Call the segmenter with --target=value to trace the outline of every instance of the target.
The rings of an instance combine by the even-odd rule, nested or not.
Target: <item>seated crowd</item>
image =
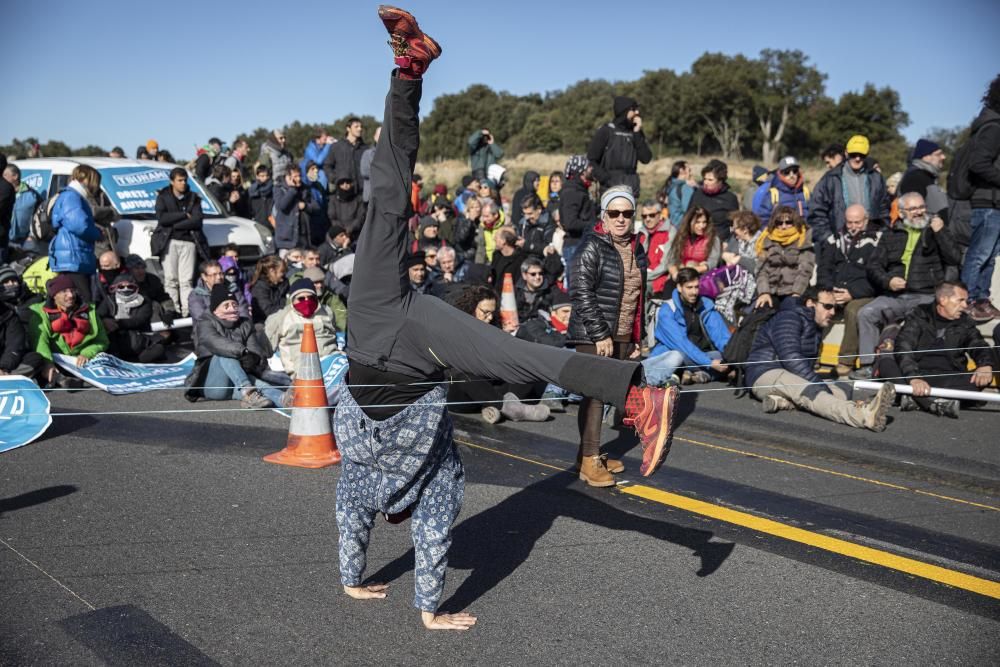
[[[440,184],[424,199],[415,174],[406,273],[410,289],[439,297],[481,321],[523,339],[593,354],[642,359],[648,382],[692,384],[734,379],[763,403],[764,412],[799,409],[854,427],[883,430],[894,382],[911,385],[913,394],[899,397],[901,408],[956,417],[961,403],[928,395],[933,388],[979,390],[992,383],[996,357],[977,327],[1000,315],[988,298],[996,247],[983,254],[981,229],[995,219],[1000,184],[995,162],[1000,146],[994,131],[969,172],[974,187],[971,236],[954,222],[936,179],[946,157],[932,141],[917,141],[910,166],[892,191],[873,162],[865,136],[852,136],[843,149],[828,151],[831,169],[809,190],[798,159],[785,155],[773,171],[761,167],[742,199],[732,192],[726,163],[712,159],[693,181],[691,165],[680,160],[655,198],[637,202],[638,175],[625,187],[596,178],[611,173],[590,156],[574,155],[563,170],[544,178],[531,170],[509,201],[503,195],[506,174],[493,152],[485,158],[472,149],[472,170],[452,194]],[[104,248],[94,209],[101,175],[90,167],[79,165],[52,207],[46,281],[27,283],[16,255],[46,250],[43,242],[11,244],[9,263],[0,266],[0,374],[24,374],[43,386],[77,388],[81,382],[57,367],[53,354],[67,355],[80,367],[102,351],[138,363],[159,361],[188,339],[172,323],[191,317],[190,341],[197,359],[185,395],[191,400],[239,400],[248,408],[268,407],[286,402],[305,323],[312,323],[321,355],[333,353],[346,326],[355,246],[370,195],[364,167],[375,147],[362,144],[358,120],[338,142],[321,133],[296,163],[278,133],[265,146],[250,184],[243,141],[229,155],[215,148],[194,164],[208,191],[233,213],[273,227],[276,250],[245,272],[235,245],[214,258],[205,241],[200,203],[183,168],[174,169],[157,199],[153,248],[164,279],[149,270],[145,259]],[[484,420],[544,420],[568,398],[559,387],[497,383],[486,378],[460,377],[451,389],[454,407],[480,412]],[[620,464],[598,453],[603,408],[585,397],[579,411],[581,469],[590,483],[605,486]],[[835,320],[844,323],[835,380],[818,371],[823,341]],[[891,379],[868,401],[855,402],[849,381]],[[3,179],[19,190],[17,166],[4,164]]]

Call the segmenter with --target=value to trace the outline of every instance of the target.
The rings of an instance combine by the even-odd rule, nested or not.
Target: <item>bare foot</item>
[[[370,584],[356,587],[348,586],[343,587],[346,594],[355,599],[383,599],[387,597],[388,584]]]
[[[424,611],[422,614],[422,620],[426,629],[437,630],[459,630],[464,631],[469,629],[478,622],[476,617],[464,612],[452,614],[438,614]]]

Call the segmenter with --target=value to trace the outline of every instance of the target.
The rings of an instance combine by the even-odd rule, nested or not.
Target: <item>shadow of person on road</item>
[[[74,485],[58,485],[38,489],[8,498],[0,498],[0,516],[6,513],[41,504],[69,495],[78,491],[78,487]]]
[[[449,555],[449,568],[468,569],[471,573],[442,607],[443,611],[465,609],[504,580],[528,559],[537,541],[548,532],[557,518],[564,517],[625,533],[634,532],[689,548],[700,561],[700,567],[695,574],[700,577],[709,576],[717,570],[733,551],[735,544],[712,542],[713,532],[682,527],[669,522],[644,518],[616,508],[571,486],[578,480],[578,474],[566,471],[558,473],[518,491],[498,504],[462,521],[454,529],[454,539]],[[369,577],[368,582],[390,582],[413,568],[415,554],[410,550]]]

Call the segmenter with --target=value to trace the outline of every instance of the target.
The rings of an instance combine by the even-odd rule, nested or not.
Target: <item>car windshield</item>
[[[106,193],[111,204],[121,216],[136,219],[155,219],[155,202],[158,191],[169,185],[169,168],[137,166],[99,168],[102,190]],[[206,217],[221,217],[222,206],[204,190],[200,183],[189,174],[188,185],[201,199],[202,209]]]

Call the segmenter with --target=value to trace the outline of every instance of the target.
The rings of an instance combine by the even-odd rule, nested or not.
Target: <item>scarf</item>
[[[565,334],[568,330],[568,325],[564,324],[555,317],[551,317],[550,322],[551,325],[557,332]]]
[[[710,187],[702,184],[702,189],[703,193],[707,195],[712,196],[719,194],[723,189],[723,185],[724,184],[720,183],[713,187]]]
[[[82,306],[72,312],[66,312],[54,307],[43,306],[43,311],[47,314],[53,332],[61,335],[71,351],[81,344],[90,331],[89,306]]]
[[[756,243],[756,249],[758,256],[764,256],[764,246],[767,238],[782,246],[787,246],[796,242],[801,249],[805,241],[806,235],[805,231],[793,226],[792,227],[774,228],[767,231],[761,234]]]
[[[914,159],[911,164],[915,167],[930,173],[936,179],[939,177],[941,169],[921,159]]]
[[[145,299],[138,291],[132,291],[119,289],[114,292],[116,306],[115,315],[115,320],[123,320],[130,319],[134,311],[144,303]]]

